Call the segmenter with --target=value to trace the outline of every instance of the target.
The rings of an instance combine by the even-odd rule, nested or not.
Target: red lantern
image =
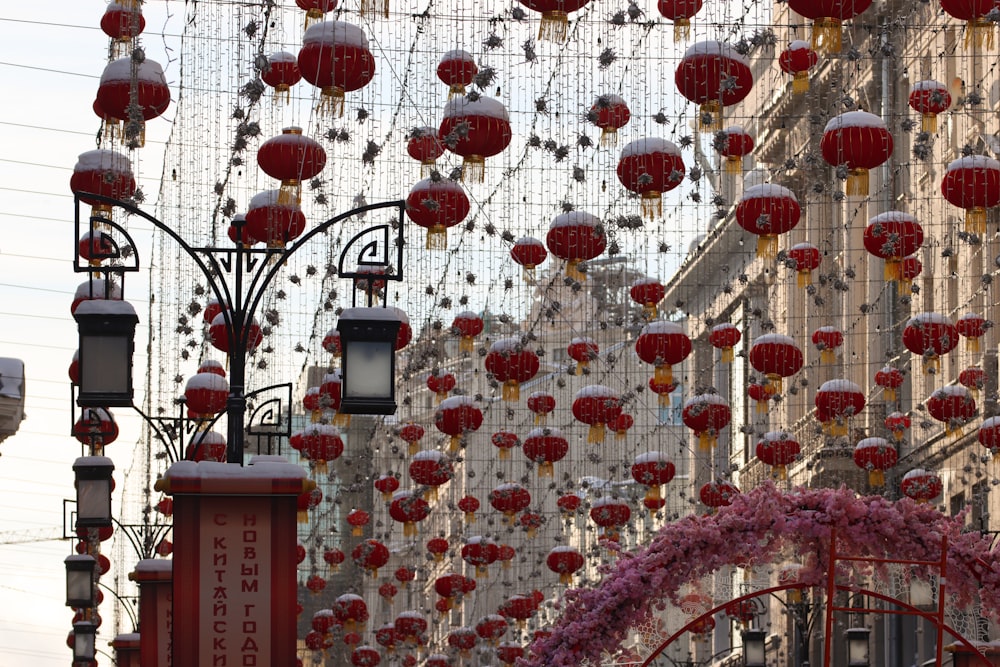
[[[469,538],[467,542],[463,547],[461,551],[461,555],[464,561],[470,565],[476,567],[476,578],[488,577],[488,566],[499,559],[499,549],[496,543],[492,539],[480,536],[474,536]]]
[[[739,489],[734,485],[725,481],[717,481],[704,484],[699,491],[699,500],[713,511],[731,504],[736,495],[740,493]]]
[[[587,114],[586,119],[602,130],[600,138],[600,145],[604,147],[610,147],[617,144],[617,130],[623,127],[629,122],[631,114],[626,102],[622,97],[612,94],[603,94],[598,97]]]
[[[143,32],[145,25],[145,20],[141,11],[141,5],[137,3],[111,1],[108,5],[101,19],[100,24],[102,31],[110,38],[121,44],[126,44]]]
[[[302,445],[301,450],[303,457],[312,462],[316,473],[320,475],[326,475],[329,471],[327,463],[337,459],[343,454],[344,446],[339,429],[333,425],[325,424],[312,424],[303,430],[301,439]]]
[[[332,355],[333,360],[339,359],[342,351],[339,331],[334,327],[329,330],[324,337],[321,343],[322,348],[327,352]]]
[[[531,501],[531,496],[528,490],[519,484],[513,483],[506,483],[498,486],[490,492],[490,503],[493,508],[504,515],[505,521],[510,522],[514,515],[526,509]]]
[[[644,218],[652,219],[662,215],[662,194],[676,188],[681,182],[685,174],[685,168],[679,148],[671,142],[661,138],[648,137],[630,142],[622,150],[616,172],[619,180],[626,189],[641,196],[641,213]]]
[[[453,332],[460,336],[459,350],[462,352],[472,352],[474,348],[474,338],[478,336],[483,331],[484,323],[481,317],[472,311],[464,311],[455,316],[451,328]]]
[[[670,482],[676,473],[676,468],[666,455],[658,451],[653,451],[636,456],[630,470],[633,479],[638,483],[648,487],[644,498],[648,500],[656,500],[662,498],[660,487]]]
[[[633,282],[630,288],[630,296],[633,301],[642,306],[644,318],[648,321],[655,319],[658,315],[657,306],[665,295],[665,286],[658,280],[654,278],[645,277],[640,278]]]
[[[538,41],[546,41],[563,42],[566,37],[568,22],[568,13],[578,10],[588,4],[591,0],[517,0],[526,7],[542,14],[538,36]]]
[[[904,495],[920,503],[926,503],[940,495],[943,490],[941,479],[935,474],[920,468],[909,471],[905,474],[901,482],[901,490]]]
[[[901,263],[900,268],[900,277],[899,286],[901,294],[911,294],[912,281],[922,273],[922,264],[918,258],[914,256],[904,258]]]
[[[573,579],[572,575],[582,567],[584,563],[584,558],[575,547],[568,546],[557,546],[550,551],[546,559],[546,563],[550,570],[559,575],[560,584],[568,585],[572,583]]]
[[[708,451],[716,446],[719,432],[731,422],[731,409],[723,397],[717,394],[702,394],[690,398],[686,401],[682,410],[682,420],[685,425],[692,430],[699,440],[699,450]]]
[[[674,382],[659,382],[654,376],[648,380],[648,385],[651,391],[658,395],[658,404],[661,408],[670,407],[672,403],[672,393],[677,390],[679,385]]]
[[[1000,455],[1000,417],[991,417],[984,420],[978,431],[977,440],[985,447],[991,451],[995,461]]]
[[[443,155],[445,148],[443,144],[439,139],[435,128],[427,126],[413,128],[410,132],[407,143],[407,152],[410,157],[421,163],[421,177],[429,177],[435,169],[437,159]]]
[[[448,372],[438,370],[429,374],[426,381],[428,389],[436,394],[436,399],[439,402],[446,398],[451,390],[455,389],[456,379],[454,375]]]
[[[298,55],[298,64],[301,74],[310,84],[321,89],[321,101],[318,111],[331,112],[338,116],[343,116],[345,93],[361,89],[371,81],[375,72],[375,62],[368,45],[368,40],[361,28],[342,21],[326,21],[309,27],[304,33],[302,46]]]
[[[398,432],[399,437],[408,443],[408,452],[411,456],[415,454],[419,451],[421,438],[425,435],[425,430],[423,426],[414,422],[410,422],[403,425]]]
[[[502,568],[509,569],[512,561],[516,555],[516,550],[508,544],[498,544],[499,554],[499,559],[502,564]]]
[[[969,391],[965,386],[957,385],[948,385],[937,390],[928,398],[926,404],[928,412],[937,420],[945,424],[947,435],[961,434],[963,426],[975,417],[977,410],[976,404]]]
[[[897,389],[902,386],[905,378],[903,374],[900,370],[890,366],[886,366],[875,373],[875,384],[883,389],[883,397],[886,402],[895,402],[897,397]]]
[[[634,425],[634,419],[630,414],[622,413],[617,416],[615,420],[608,425],[615,433],[616,440],[621,440],[625,438],[628,432]]]
[[[869,485],[873,487],[883,487],[885,483],[884,471],[894,466],[898,459],[896,448],[885,439],[880,437],[869,437],[859,441],[855,447],[853,457],[855,464],[859,467],[868,471]]]
[[[576,375],[582,375],[592,359],[596,359],[599,354],[599,347],[596,342],[591,337],[573,337],[567,347],[567,353],[570,358],[577,362],[576,369]]]
[[[986,372],[982,368],[971,367],[963,370],[959,373],[958,380],[959,384],[967,388],[974,399],[978,397],[978,391],[984,388],[987,380]]]
[[[105,116],[125,122],[125,139],[136,138],[139,146],[144,145],[145,121],[158,117],[165,112],[170,102],[170,91],[161,66],[156,62],[148,58],[139,62],[134,61],[130,56],[110,62],[103,71],[97,93],[97,102]]]
[[[800,94],[809,90],[809,71],[818,63],[818,55],[810,46],[808,42],[801,40],[795,40],[790,43],[787,49],[781,52],[778,59],[779,66],[783,72],[793,75],[793,93]]]
[[[201,431],[194,434],[185,451],[185,460],[226,462],[227,452],[227,440],[222,434],[211,431]]]
[[[757,458],[767,465],[771,466],[776,477],[780,480],[787,479],[786,467],[796,460],[800,452],[800,445],[789,433],[781,431],[773,431],[765,434],[757,444],[755,452]]]
[[[515,242],[510,252],[515,262],[523,267],[523,279],[528,284],[534,284],[535,280],[535,268],[547,258],[547,251],[543,243],[538,239],[531,237],[522,237]]]
[[[337,626],[337,621],[331,609],[321,609],[314,613],[311,621],[311,625],[314,631],[324,634],[329,633],[333,628]]]
[[[605,496],[592,501],[589,515],[593,522],[603,529],[603,536],[608,539],[617,542],[619,539],[618,530],[628,522],[631,517],[631,510],[628,504],[622,499]]]
[[[357,566],[366,570],[370,573],[373,578],[377,578],[378,574],[378,569],[383,566],[388,562],[390,555],[389,550],[379,541],[372,539],[368,539],[355,546],[351,553],[353,561]]]
[[[579,509],[582,502],[579,496],[571,493],[560,496],[557,500],[557,506],[561,511],[565,518],[571,518]]]
[[[823,158],[830,165],[836,167],[845,165],[848,170],[846,192],[848,196],[865,196],[869,194],[868,171],[881,165],[890,157],[893,151],[893,139],[882,119],[875,115],[864,111],[850,111],[833,117],[826,125],[820,146]]]
[[[456,225],[463,221],[469,213],[470,203],[463,189],[457,182],[433,176],[420,181],[412,188],[406,200],[406,215],[419,226],[427,230],[425,249],[443,250],[447,248],[447,229]]]
[[[501,339],[493,343],[484,361],[484,367],[496,380],[503,383],[502,395],[503,401],[518,401],[520,384],[529,381],[537,374],[540,365],[538,357],[534,351],[524,348],[521,339],[512,337]]]
[[[529,432],[522,445],[522,450],[528,459],[538,464],[538,477],[552,477],[554,473],[553,464],[565,457],[569,449],[569,443],[558,428],[543,428],[535,429]]]
[[[550,224],[546,237],[546,244],[549,250],[554,256],[567,262],[566,275],[579,282],[585,280],[585,276],[578,268],[580,262],[594,259],[605,251],[607,240],[600,219],[593,215],[580,211],[571,211],[556,216]]]
[[[902,338],[904,346],[913,353],[923,356],[924,374],[940,371],[940,356],[949,352],[957,346],[959,338],[957,329],[948,316],[937,313],[921,313],[909,319],[904,328]]]
[[[463,50],[452,50],[445,53],[438,64],[436,72],[439,79],[449,87],[449,99],[466,94],[466,87],[472,84],[478,71],[474,57],[469,53]]]
[[[364,625],[369,617],[367,606],[363,598],[359,595],[347,593],[337,597],[331,608],[338,623],[343,626],[346,632],[355,632],[358,628],[363,629]]]
[[[713,326],[709,334],[708,340],[713,347],[721,350],[721,359],[722,363],[731,363],[734,358],[733,347],[741,341],[742,335],[739,328],[730,323],[723,323]]]
[[[229,394],[229,386],[226,379],[213,373],[198,373],[187,380],[184,393],[187,409],[197,420],[208,420],[225,409]]]
[[[524,595],[513,595],[503,602],[498,609],[498,614],[506,618],[516,620],[520,628],[524,628],[526,622],[537,610],[539,602],[536,601],[534,596]]]
[[[512,667],[516,661],[524,656],[524,648],[518,644],[510,642],[501,642],[496,649],[496,653],[499,660],[503,663],[504,667]]]
[[[465,514],[465,523],[475,523],[475,512],[479,510],[480,506],[480,501],[474,496],[470,495],[466,495],[457,502],[457,508]]]
[[[718,41],[701,41],[688,48],[675,72],[675,83],[682,96],[700,106],[700,123],[703,128],[721,128],[722,108],[738,103],[748,96],[753,86],[752,72],[748,60],[729,45]]]
[[[509,459],[510,454],[510,450],[520,446],[520,440],[516,434],[508,431],[497,431],[491,435],[491,442],[499,451],[498,459],[505,460]]]
[[[728,174],[738,174],[742,173],[743,158],[753,150],[755,143],[753,138],[742,126],[732,125],[717,133],[714,138],[713,145],[722,157],[726,158],[724,169]]]
[[[261,71],[261,78],[263,82],[274,89],[274,102],[284,98],[286,103],[290,101],[290,88],[301,80],[302,76],[298,66],[297,58],[294,54],[283,51],[279,51],[269,55],[267,61],[267,67]]]
[[[130,160],[125,156],[109,150],[99,149],[81,153],[75,166],[70,181],[70,189],[79,196],[83,193],[94,194],[118,200],[128,200],[133,196],[136,186]],[[101,217],[110,217],[111,206],[90,197],[81,196],[81,201],[92,206],[92,215]]]
[[[427,551],[432,555],[434,562],[441,562],[443,559],[445,552],[446,554],[450,547],[448,540],[442,537],[435,537],[427,541],[426,545]]]
[[[658,383],[673,383],[672,365],[680,364],[690,354],[692,347],[690,340],[680,325],[669,321],[654,321],[644,326],[635,344],[636,353],[642,361],[655,366],[654,378]]]
[[[399,639],[395,627],[393,623],[386,623],[377,629],[375,633],[375,641],[380,645],[384,647],[391,653],[393,652]]]
[[[535,414],[534,423],[537,425],[544,425],[547,415],[553,411],[556,405],[555,398],[550,394],[543,392],[534,392],[527,398],[527,408]]]
[[[820,362],[824,364],[832,364],[836,363],[836,351],[843,345],[844,339],[844,334],[834,327],[830,326],[819,327],[813,334],[811,338],[813,343],[820,352]]]
[[[985,335],[987,330],[993,323],[988,322],[980,315],[970,312],[959,317],[955,324],[958,334],[966,338],[966,350],[973,353],[978,353],[980,349],[980,339]]]
[[[889,414],[884,420],[884,424],[889,431],[893,434],[895,440],[898,442],[903,440],[905,433],[911,426],[911,421],[910,417],[903,413],[897,411]]]
[[[831,436],[843,436],[848,434],[848,420],[857,415],[862,411],[865,405],[865,396],[858,385],[845,379],[836,379],[825,382],[819,389],[814,399],[817,410],[829,419],[823,426]]]
[[[377,667],[381,661],[381,657],[378,651],[374,648],[370,646],[358,646],[351,652],[351,662],[354,667]]]
[[[345,559],[345,554],[340,549],[334,548],[327,548],[323,553],[323,559],[330,567],[331,571],[337,572],[339,566]]]
[[[857,16],[869,8],[873,0],[852,0],[848,3],[841,0],[789,0],[788,4],[789,8],[806,18],[813,20],[812,39],[812,48],[829,53],[840,53],[842,46],[842,22]]]
[[[351,534],[354,536],[362,536],[364,526],[368,524],[370,520],[370,516],[368,512],[358,509],[353,509],[346,515],[346,521],[352,528]]]
[[[209,330],[209,339],[214,348],[228,354],[230,351],[230,340],[228,334],[229,330],[224,313],[220,313],[212,320]],[[245,334],[240,324],[233,321],[234,330],[234,338],[238,341],[245,336],[244,344],[247,353],[252,353],[263,340],[262,331],[255,318],[246,328]]]
[[[245,230],[250,240],[264,242],[271,248],[284,248],[287,242],[294,240],[304,231],[306,224],[306,217],[295,200],[283,201],[289,197],[280,190],[268,190],[255,195],[250,201],[247,213]]]
[[[474,629],[467,627],[460,627],[451,631],[448,635],[448,645],[460,651],[460,657],[466,658],[470,656],[471,650],[475,647],[478,637]]]
[[[397,616],[394,623],[394,626],[397,636],[400,640],[409,644],[421,644],[423,640],[422,636],[427,631],[427,622],[423,615],[416,611],[404,611]]]
[[[94,407],[92,408],[83,408],[80,416],[73,426],[72,434],[80,442],[93,448],[95,452],[101,451],[104,445],[113,443],[119,435],[119,429],[111,412],[107,408]]]
[[[477,430],[482,426],[483,416],[472,397],[466,396],[452,396],[442,401],[435,412],[435,425],[438,430],[450,437],[449,452],[458,452],[460,444],[466,433]]]
[[[529,539],[534,538],[537,530],[544,522],[540,514],[531,512],[526,512],[520,515],[518,522],[525,530]]]
[[[621,412],[622,408],[619,397],[607,387],[602,385],[591,385],[581,389],[576,393],[572,406],[573,415],[577,420],[590,426],[588,434],[588,442],[592,443],[603,442],[606,425],[613,422]]]
[[[967,22],[965,34],[965,47],[969,48],[971,42],[978,50],[985,45],[988,49],[993,49],[994,31],[994,23],[988,16],[996,7],[994,0],[940,0],[940,5],[945,12],[955,18]]]
[[[800,220],[801,210],[795,195],[787,188],[772,184],[761,184],[745,189],[735,211],[736,222],[746,231],[757,236],[757,256],[769,259],[776,257],[778,245],[777,236],[788,232],[795,228]]]
[[[884,280],[897,282],[901,280],[901,263],[903,258],[916,252],[920,247],[924,238],[922,227],[912,215],[897,211],[890,211],[878,215],[870,219],[864,233],[863,242],[869,253],[885,260]]]
[[[404,537],[415,537],[418,531],[416,525],[430,514],[430,506],[420,495],[410,491],[397,491],[390,502],[389,513],[392,519],[403,524]]]
[[[297,6],[306,12],[305,28],[308,28],[312,22],[323,18],[324,15],[336,9],[339,0],[295,0]]]
[[[769,382],[765,386],[768,393],[772,396],[782,390],[782,378],[790,377],[800,370],[804,362],[803,354],[791,337],[780,334],[765,334],[754,340],[749,353],[749,357],[751,364],[755,370],[765,375]]]
[[[438,137],[448,150],[463,157],[462,181],[483,182],[485,173],[485,159],[500,154],[508,145],[512,137],[512,133],[506,108],[498,100],[471,94],[469,96],[456,98],[448,101],[443,112],[443,118],[438,131]]]
[[[797,283],[800,289],[812,284],[812,271],[816,269],[821,265],[822,258],[820,251],[814,245],[807,243],[800,243],[792,247],[788,252],[788,265],[797,271]]]
[[[479,619],[475,625],[476,633],[483,639],[495,646],[508,629],[508,625],[505,619],[501,616],[497,614],[490,614]]]
[[[951,105],[952,101],[949,91],[944,84],[934,80],[923,80],[916,83],[912,86],[908,101],[910,107],[921,114],[922,121],[921,126],[921,131],[933,134],[937,132],[937,115],[946,111]]]
[[[116,244],[111,236],[100,230],[96,230],[93,232],[88,232],[82,235],[78,243],[78,251],[81,258],[87,260],[91,266],[100,266],[105,259],[111,259],[117,257],[118,250]]]
[[[257,151],[257,161],[262,171],[273,178],[281,181],[277,202],[279,206],[301,203],[301,183],[315,177],[321,173],[326,163],[326,152],[318,142],[303,135],[300,127],[287,127],[282,130],[282,134],[265,141]]]
[[[392,604],[395,596],[398,592],[398,590],[396,586],[390,582],[385,582],[379,586],[378,591],[379,596],[383,598],[387,603]]]
[[[694,17],[702,7],[702,0],[658,0],[657,7],[662,16],[673,23],[674,29],[674,42],[689,38],[691,24],[690,19]]]
[[[451,461],[442,453],[436,450],[420,451],[414,456],[409,466],[409,473],[412,480],[417,484],[430,487],[430,492],[424,496],[429,500],[437,500],[437,488],[452,479],[454,472]]]
[[[415,570],[404,566],[403,566],[396,569],[393,576],[404,588],[408,585],[408,583],[414,580],[416,575]]]
[[[740,623],[745,627],[749,625],[757,615],[757,610],[753,599],[739,600],[730,602],[724,606],[724,612],[727,617]]]

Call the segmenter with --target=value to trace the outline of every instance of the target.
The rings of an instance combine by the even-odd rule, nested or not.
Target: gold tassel
[[[905,433],[905,429],[900,429],[892,431],[894,439],[898,442],[902,442],[904,438]]]
[[[605,424],[598,422],[590,426],[588,433],[588,443],[603,443],[605,435]]]
[[[477,566],[475,573],[475,578],[479,579],[480,578],[488,578],[489,576],[488,568],[484,566]]]
[[[499,460],[510,460],[510,450],[507,448],[500,448],[498,456]]]
[[[531,539],[535,537],[537,530],[534,526],[529,526],[527,530],[527,538]],[[520,622],[523,623],[523,621]]]
[[[465,96],[466,92],[465,86],[460,83],[456,83],[449,86],[449,90],[448,99],[450,100],[456,97],[460,97]]]
[[[378,0],[360,0],[360,15],[365,18],[375,18],[378,14]],[[381,11],[381,15],[385,18],[389,17],[389,0],[383,0]]]
[[[485,168],[485,157],[477,155],[469,155],[464,158],[462,168],[462,172],[461,181],[466,182],[480,183],[484,182]]]
[[[418,533],[417,527],[415,522],[406,521],[404,524],[404,537],[415,537]]]
[[[834,364],[837,362],[836,351],[831,348],[825,348],[820,351],[820,364]]]
[[[667,408],[671,406],[671,397],[669,393],[660,393],[658,399],[659,397],[658,403],[659,407],[663,408]]]
[[[742,156],[727,156],[724,167],[725,174],[738,175],[742,173]]]
[[[328,465],[326,460],[318,460],[314,462],[314,470],[317,475],[322,475],[324,476],[328,474]]]
[[[436,392],[436,396],[435,401],[436,404],[440,404],[447,396],[449,394],[445,391]]]
[[[658,314],[657,307],[655,303],[645,303],[643,306],[643,316],[647,321],[651,321],[657,318]]]
[[[420,451],[420,446],[419,442],[409,442],[408,445],[408,455],[413,456]]]
[[[797,284],[799,288],[804,288],[812,284],[812,274],[811,270],[807,270],[803,271],[797,271]]]
[[[884,280],[888,282],[898,282],[901,275],[901,262],[897,259],[886,259],[884,265]]]
[[[923,372],[925,375],[932,374],[940,374],[940,359],[938,355],[932,355],[926,359],[923,364]]]
[[[323,12],[318,9],[315,8],[307,10],[304,22],[304,29],[308,29],[314,22],[322,20]]]
[[[465,524],[471,524],[476,522],[476,517],[474,512],[466,512],[465,515]]]
[[[430,486],[424,491],[423,496],[424,500],[428,502],[433,502],[437,501],[438,497],[438,487],[434,486]]]
[[[757,246],[756,257],[770,261],[776,259],[778,250],[778,240],[776,235],[759,235],[757,241]]]
[[[538,36],[538,41],[549,41],[561,43],[565,41],[568,28],[568,17],[567,12],[559,10],[552,10],[543,12],[540,24]]]
[[[668,364],[659,364],[655,366],[654,377],[654,381],[659,384],[668,385],[673,383],[672,367]]]
[[[536,284],[535,265],[524,265],[522,273],[522,277],[524,282],[529,285],[533,285]]]
[[[279,84],[275,86],[275,87],[272,103],[277,106],[283,102],[287,105],[290,101],[290,87],[286,84]]]
[[[834,18],[824,17],[814,22],[812,33],[812,48],[817,51],[825,53],[839,53],[842,49],[842,28],[840,20]]]
[[[552,462],[545,461],[539,464],[537,476],[540,478],[547,477],[551,478],[554,477],[554,466]]]
[[[787,480],[787,471],[786,466],[782,465],[774,466],[774,473],[776,477],[779,481]]]
[[[889,387],[884,388],[883,397],[884,402],[895,402],[897,399],[896,392],[895,388]]]
[[[351,531],[352,535],[353,536],[358,537],[363,536],[363,526],[353,526]]]
[[[674,43],[678,42],[687,41],[690,36],[690,30],[691,26],[689,18],[678,18],[673,23],[673,33]]]
[[[662,497],[659,485],[652,485],[648,487],[644,497],[644,500],[651,502],[659,501]]]
[[[721,363],[733,363],[735,355],[733,347],[724,347],[721,351]]]
[[[793,79],[793,87],[792,85],[793,94],[802,94],[808,91],[810,87],[810,80],[808,71],[795,72]]]
[[[539,426],[537,425],[542,425],[546,424],[547,418],[547,414],[535,414],[534,421],[534,425]]]
[[[516,380],[508,380],[504,382],[502,390],[502,400],[506,402],[515,402],[519,400],[519,382]]]
[[[421,171],[420,173],[422,178],[429,178],[436,169],[436,161],[432,159],[430,160],[425,160],[421,161]]]
[[[722,123],[722,108],[721,103],[717,100],[710,100],[700,105],[700,118],[699,122],[702,130],[716,130],[721,129]]]
[[[449,440],[448,452],[452,454],[460,452],[461,436],[451,436]]]
[[[343,88],[335,86],[321,88],[321,98],[316,110],[318,114],[338,117],[343,117],[344,111],[345,92]]]
[[[440,224],[434,224],[427,232],[425,247],[428,250],[447,250],[447,232],[445,227]]]
[[[848,435],[849,429],[847,422],[842,418],[837,418],[830,423],[829,432],[832,437],[842,437]]]
[[[644,219],[654,219],[662,216],[662,199],[660,191],[646,191],[641,194],[641,214]]]
[[[465,352],[470,353],[474,351],[474,339],[469,336],[461,336],[459,348],[460,352]]]
[[[766,400],[762,401],[756,401],[756,414],[769,414],[769,401]]]
[[[308,510],[297,510],[297,523],[302,524],[308,523]]]
[[[706,431],[698,433],[699,443],[699,451],[706,452],[710,451],[717,445],[717,438],[713,433]]]
[[[279,190],[277,203],[281,206],[287,206],[293,204],[297,205],[301,204],[301,182],[296,179],[283,180]]]
[[[973,20],[968,22],[964,42],[965,48],[969,48],[971,42],[976,49],[981,49],[985,46],[988,50],[993,48],[994,40],[993,24],[984,17],[977,17]]]
[[[770,383],[766,386],[766,390],[769,396],[772,396],[782,391],[782,376],[772,373],[766,374],[766,376]]]
[[[976,337],[970,337],[966,339],[966,350],[971,353],[976,354],[980,353],[980,339]]]
[[[599,145],[604,148],[614,148],[617,144],[617,128],[611,127],[604,127],[599,140]]]
[[[334,425],[339,426],[345,427],[349,427],[351,420],[351,415],[349,414],[341,413],[337,410],[332,421]]]
[[[864,168],[849,169],[846,187],[846,194],[849,196],[869,196],[869,181],[868,170]]]
[[[937,115],[933,113],[922,113],[921,128],[922,132],[933,134],[937,132]]]
[[[322,410],[312,410],[310,414],[310,419],[311,423],[319,423],[322,417]]]
[[[585,274],[580,271],[578,267],[580,260],[578,259],[572,259],[567,262],[566,271],[566,276],[577,282],[584,282],[586,278]]]
[[[898,284],[901,294],[906,295],[911,294],[912,289],[912,280],[901,278]]]
[[[981,237],[986,233],[986,210],[981,207],[974,207],[966,211],[965,220],[965,232],[977,235]]]
[[[885,484],[885,478],[884,471],[879,469],[871,469],[868,476],[870,486],[875,487],[883,487]]]
[[[562,572],[564,573],[560,573],[559,580],[561,585],[569,585],[573,583],[572,573],[566,572]]]

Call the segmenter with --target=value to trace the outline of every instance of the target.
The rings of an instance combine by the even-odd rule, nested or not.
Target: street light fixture
[[[79,390],[77,396],[77,404],[84,407],[130,407],[133,401],[132,366],[135,328],[139,320],[132,305],[123,300],[93,299],[80,302],[74,313],[79,333]]]
[[[93,622],[87,621],[73,623],[73,660],[74,664],[88,665],[95,659],[96,649],[96,637],[97,627]]]
[[[395,344],[401,323],[396,313],[386,308],[358,307],[346,309],[341,313],[337,328],[340,335],[342,351],[342,388],[340,412],[346,414],[394,414],[397,406],[395,400]]]
[[[94,575],[97,565],[97,561],[92,555],[70,555],[65,559],[66,573],[66,605],[73,608],[94,608],[95,604],[95,594]]]
[[[869,629],[862,627],[848,628],[845,633],[847,642],[848,667],[869,667]]]
[[[73,466],[76,480],[77,506],[76,525],[77,529],[107,527],[112,525],[111,494],[113,481],[112,476],[114,466],[110,458],[101,456],[78,457]]]
[[[766,667],[766,638],[767,634],[765,630],[758,628],[751,628],[742,632],[743,654],[743,663],[744,667]]]

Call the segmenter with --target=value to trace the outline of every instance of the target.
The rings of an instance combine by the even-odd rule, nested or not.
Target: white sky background
[[[5,2],[0,7],[0,79],[4,102],[0,107],[0,227],[4,230],[0,247],[0,355],[23,359],[26,371],[26,417],[17,435],[5,440],[0,450],[0,665],[66,666],[72,657],[65,643],[73,613],[64,605],[65,573],[63,561],[72,547],[69,541],[18,542],[26,539],[59,536],[62,530],[63,499],[74,497],[72,465],[81,447],[69,434],[72,420],[67,369],[76,345],[76,327],[69,310],[75,288],[86,276],[73,273],[73,202],[68,183],[78,153],[94,148],[99,121],[90,109],[106,59],[107,39],[98,26],[107,3],[102,0],[58,0],[46,4]],[[139,175],[143,190],[155,196],[160,169],[158,164],[169,124],[165,119],[150,122]],[[135,441],[136,416],[121,408],[115,415],[125,432],[107,451],[121,468]],[[160,32],[165,13],[183,2],[155,2],[146,7],[147,31]],[[106,619],[98,647],[108,652],[113,602],[109,595],[101,609]],[[144,280],[133,280],[125,296],[143,313]],[[164,64],[162,39],[150,37],[145,43],[150,57]],[[144,321],[136,339],[145,340]],[[101,664],[111,664],[110,658],[99,656]]]

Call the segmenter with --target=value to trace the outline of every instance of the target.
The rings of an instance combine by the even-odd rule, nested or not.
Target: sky
[[[72,465],[82,448],[69,434],[73,418],[67,369],[76,346],[76,327],[69,310],[75,288],[85,277],[73,273],[73,202],[68,183],[78,154],[94,148],[99,122],[91,109],[105,60],[108,41],[98,25],[107,3],[102,0],[55,0],[46,4],[7,2],[0,4],[0,78],[5,102],[0,108],[0,309],[0,356],[24,360],[26,379],[26,416],[17,434],[0,444],[0,665],[66,666],[72,657],[65,643],[73,613],[64,605],[65,577],[64,559],[72,550],[72,542],[54,539],[63,533],[64,500],[74,497]],[[142,156],[141,184],[146,192],[155,193],[163,142],[169,129],[169,118],[151,122]],[[137,431],[136,417],[121,409],[116,415],[124,433],[108,450],[113,458],[127,457]],[[143,10],[150,27],[159,33],[169,12],[181,2],[156,0]],[[111,599],[102,605],[106,627],[99,638],[99,650],[109,652]],[[149,56],[163,63],[164,40],[156,36],[145,43]],[[141,328],[136,339],[146,337]]]

